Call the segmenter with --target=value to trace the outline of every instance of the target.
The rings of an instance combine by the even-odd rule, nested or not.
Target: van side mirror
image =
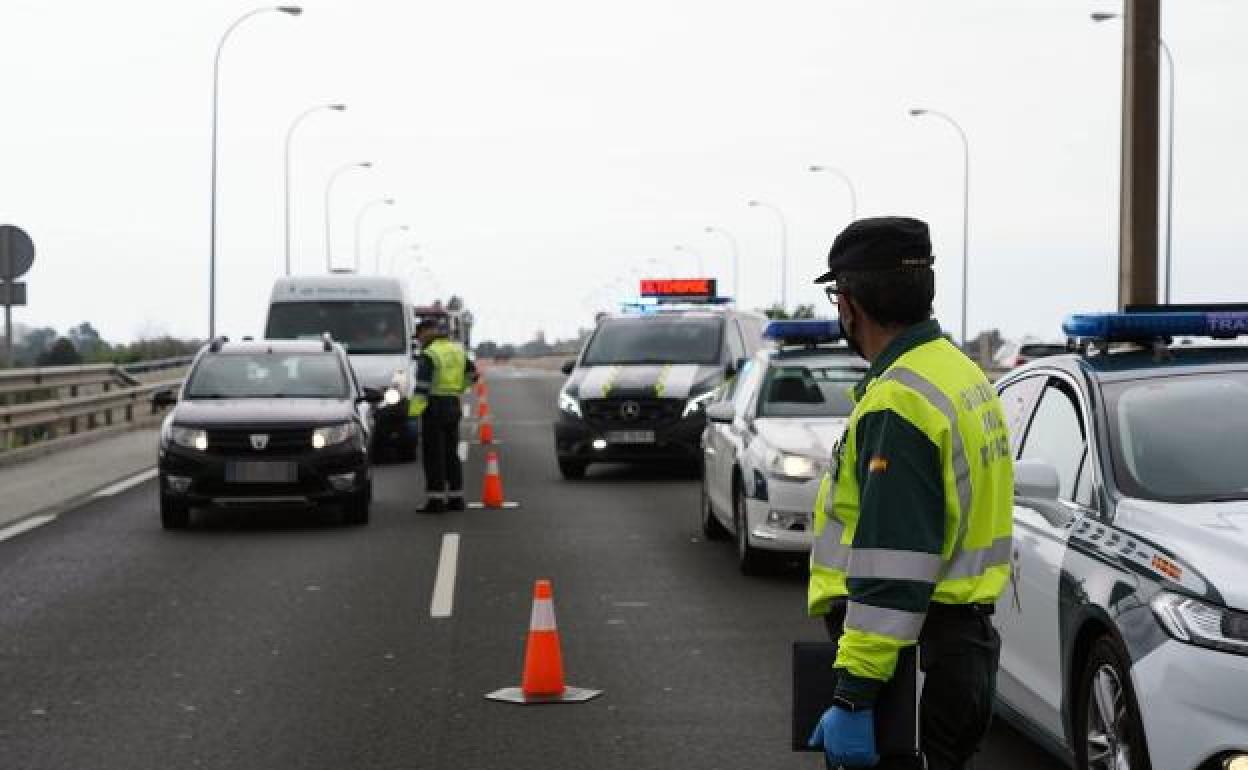
[[[707,417],[711,422],[720,423],[731,423],[735,417],[735,409],[733,403],[727,401],[714,403],[708,406],[705,411]]]
[[[1047,463],[1035,461],[1020,461],[1015,464],[1015,487],[1014,491],[1015,503],[1020,506],[1030,508],[1038,512],[1054,527],[1066,527],[1072,517],[1071,512],[1059,501],[1060,487],[1060,478],[1055,467]]]
[[[576,366],[576,362],[573,358],[564,362],[560,368],[560,371],[565,375],[570,375],[574,370]]]
[[[176,390],[161,390],[154,393],[151,398],[151,402],[155,408],[168,408],[176,405],[178,401]]]

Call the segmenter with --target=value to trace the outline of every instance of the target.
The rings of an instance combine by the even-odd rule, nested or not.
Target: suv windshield
[[[1116,478],[1126,494],[1145,499],[1175,502],[1195,502],[1248,499],[1248,466],[1240,450],[1244,435],[1248,435],[1248,371],[1223,374],[1186,375],[1109,385],[1104,388],[1110,407],[1111,447]]]
[[[344,372],[336,356],[329,353],[265,354],[226,354],[204,356],[194,370],[185,388],[185,397],[189,399],[238,398],[318,398],[343,399],[347,397],[347,384]]]
[[[715,364],[720,361],[721,340],[724,320],[717,318],[630,318],[603,320],[594,335],[582,361],[582,365],[621,364],[657,364],[666,363]]]
[[[271,305],[265,337],[272,339],[319,339],[326,331],[351,354],[407,354],[410,344],[406,336],[403,307],[400,302],[364,301],[311,301],[307,302],[279,302]]]
[[[861,379],[862,373],[854,370],[828,366],[811,366],[796,364],[771,366],[762,387],[759,402],[759,417],[847,417],[854,409],[847,392]]]

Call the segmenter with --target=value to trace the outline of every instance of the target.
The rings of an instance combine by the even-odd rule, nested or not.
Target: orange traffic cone
[[[493,429],[492,420],[488,415],[479,422],[478,440],[481,445],[493,444],[494,434]]]
[[[502,508],[504,504],[504,497],[497,453],[491,450],[487,455],[486,472],[483,484],[482,502],[485,508]]]
[[[566,686],[564,679],[560,641],[555,617],[551,581],[539,578],[535,585],[521,687],[505,688],[486,695],[488,699],[524,704],[585,702],[600,695],[602,691]]]
[[[486,418],[489,414],[489,406],[488,401],[484,396],[478,399],[478,418]]]
[[[476,393],[478,397],[485,397],[487,393],[487,386],[485,380],[479,380],[476,385]]]

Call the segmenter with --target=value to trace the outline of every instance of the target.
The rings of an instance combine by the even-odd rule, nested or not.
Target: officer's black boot
[[[418,512],[425,513],[441,513],[447,511],[447,506],[444,500],[436,498],[429,498],[423,507],[418,510]]]

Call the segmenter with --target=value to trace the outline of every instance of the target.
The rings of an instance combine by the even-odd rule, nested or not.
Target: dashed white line
[[[452,615],[460,536],[458,533],[445,533],[443,537],[430,609],[431,618],[446,618]]]
[[[138,485],[150,480],[156,476],[158,472],[158,468],[150,468],[133,476],[118,482],[102,489],[95,493],[94,497],[108,497],[116,495]]]
[[[465,440],[461,440],[458,444],[457,451],[458,456],[461,462],[466,462],[468,458],[468,452],[469,442]]]
[[[48,523],[56,519],[56,515],[41,515],[29,518],[0,530],[0,541],[4,541]]]

